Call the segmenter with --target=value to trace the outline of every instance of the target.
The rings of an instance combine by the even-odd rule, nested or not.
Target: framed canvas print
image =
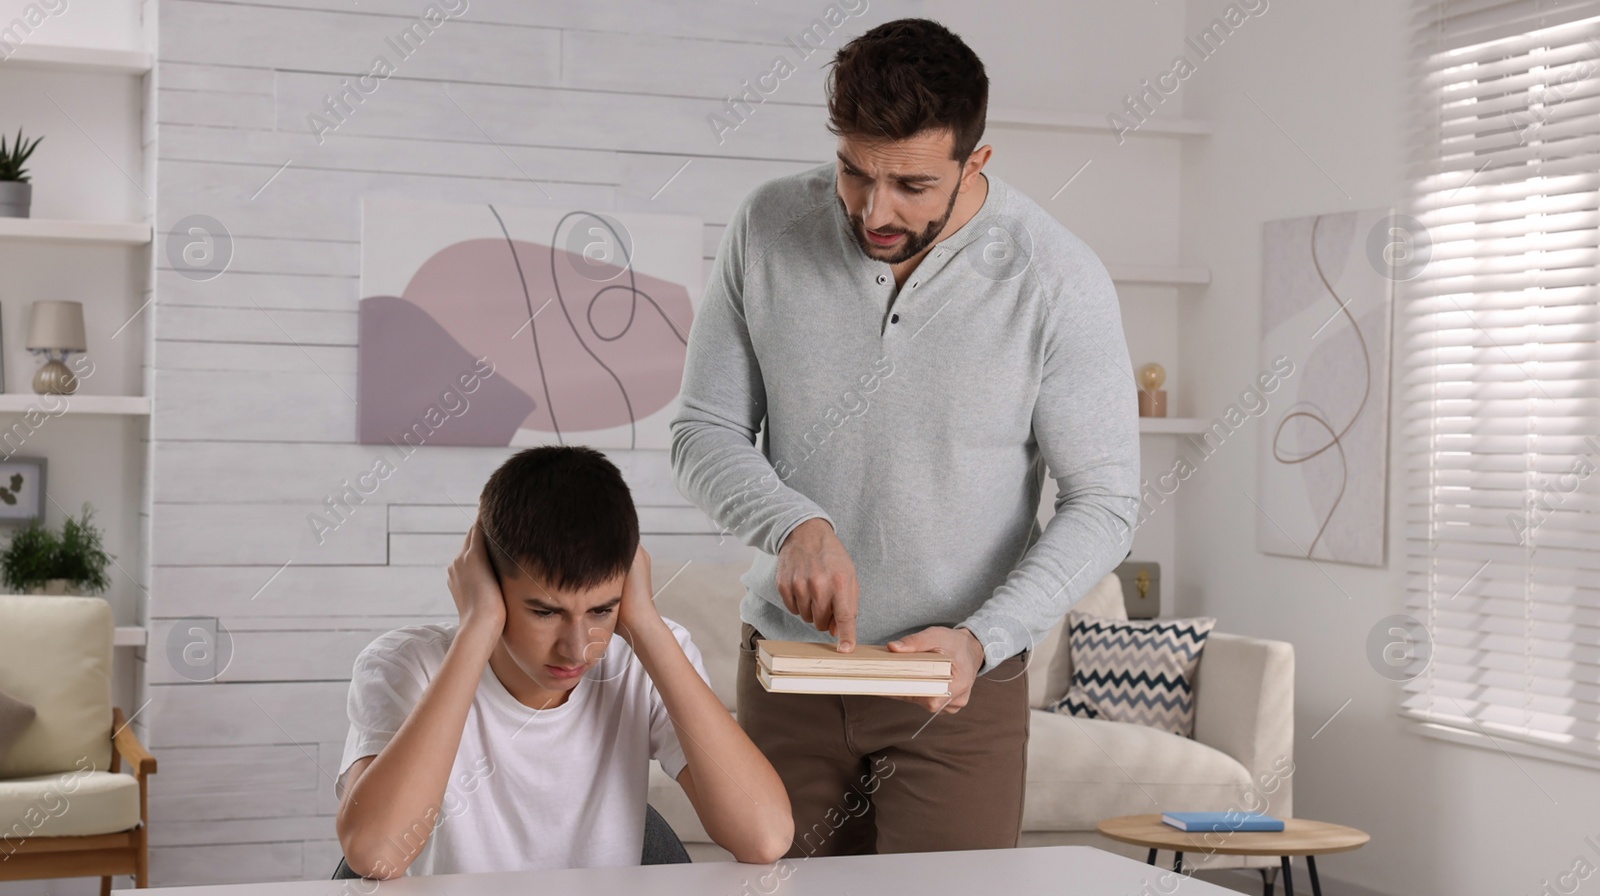
[[[1383,238],[1392,209],[1372,209],[1271,221],[1264,225],[1263,287],[1260,359],[1291,358],[1297,370],[1271,398],[1258,426],[1256,545],[1261,553],[1372,566],[1385,565],[1389,374],[1393,270],[1372,255],[1373,237]]]
[[[410,449],[426,445],[515,446],[574,443],[614,449],[664,449],[670,446],[669,420],[676,414],[688,337],[702,289],[703,226],[698,218],[638,212],[504,206],[494,203],[446,203],[370,197],[363,201],[357,367],[358,442]]]
[[[46,459],[42,457],[13,457],[0,461],[0,523],[11,524],[23,524],[43,516],[43,504],[46,491]]]

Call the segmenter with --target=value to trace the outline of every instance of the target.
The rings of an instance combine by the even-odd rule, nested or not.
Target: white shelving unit
[[[99,287],[103,295],[84,296],[85,315],[102,314],[105,302],[140,298],[154,235],[151,220],[116,220],[123,214],[154,215],[148,201],[141,207],[107,212],[116,205],[49,208],[51,214],[83,217],[0,218],[0,245],[25,264],[36,248],[50,247],[49,260],[40,264],[104,266],[110,257],[143,255],[145,264],[135,264],[125,289]],[[42,44],[31,40],[11,48],[0,65],[0,80],[16,72],[32,88],[30,102],[47,105],[38,91],[46,91],[51,103],[76,108],[68,97],[104,89],[120,95],[130,81],[136,87],[130,117],[112,116],[115,127],[141,128],[152,106],[153,54],[139,50]],[[21,425],[19,415],[39,414],[87,422],[50,424],[52,434],[56,427],[84,427],[80,444],[94,440],[94,451],[113,464],[129,451],[143,451],[148,439],[148,425],[137,425],[152,415],[152,399],[146,395],[85,394],[46,396],[20,391],[0,394],[0,426]],[[136,493],[105,497],[108,504],[120,504],[125,511],[100,517],[110,542],[139,547],[140,517],[149,513],[149,458],[145,457],[144,484]],[[112,640],[120,655],[112,699],[130,713],[140,705],[140,673],[124,664],[138,661],[122,649],[144,647],[149,632],[141,625],[118,625]],[[147,197],[154,193],[148,166],[142,164],[143,140],[102,140],[94,146],[125,173],[145,171],[141,192]],[[137,576],[140,591],[149,582],[148,559],[141,550],[120,557],[120,565]],[[7,305],[57,297],[40,292],[35,289],[8,291]],[[117,603],[117,617],[143,619],[147,610],[137,594],[131,607]],[[7,328],[5,354],[22,350],[21,334]],[[91,117],[78,130],[99,135],[102,122]],[[64,471],[83,464],[81,453],[61,463]],[[112,572],[118,592],[131,588],[120,572]],[[149,315],[123,336],[134,341]],[[100,421],[134,420],[132,429]],[[45,142],[41,155],[65,138]],[[139,390],[138,379],[119,388]],[[110,593],[106,597],[116,603],[125,593]],[[66,176],[58,161],[54,177]],[[65,284],[73,281],[70,270],[61,277]],[[25,121],[32,137],[37,126]],[[51,463],[52,480],[58,465]]]
[[[1052,142],[1058,137],[1081,154],[1100,146],[1131,141],[1177,141],[1177,147],[1213,134],[1210,121],[1156,114],[1134,128],[1118,131],[1108,114],[1083,111],[1058,112],[990,106],[987,124],[995,129],[1007,129],[1021,137]],[[1201,265],[1150,264],[1106,264],[1106,269],[1124,302],[1137,292],[1140,301],[1159,301],[1163,309],[1180,307],[1175,303],[1197,300],[1212,282],[1211,268]],[[1142,461],[1153,468],[1140,474],[1145,488],[1170,463],[1170,453],[1186,450],[1182,438],[1194,438],[1209,431],[1211,419],[1177,417],[1139,418]],[[1156,561],[1167,567],[1169,582],[1181,573],[1176,564],[1176,530],[1171,511],[1166,511],[1148,527],[1141,525],[1137,552],[1139,559]],[[1140,156],[1160,165],[1181,164],[1181,152],[1160,152]],[[1046,488],[1040,512],[1040,523],[1046,523],[1053,512],[1053,499]],[[1171,342],[1163,344],[1156,355],[1175,350],[1181,343],[1176,323],[1173,319]],[[1152,321],[1165,335],[1168,318],[1165,311]],[[1136,367],[1143,359],[1134,357]]]

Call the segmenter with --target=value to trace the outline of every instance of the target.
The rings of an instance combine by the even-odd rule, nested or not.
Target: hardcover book
[[[953,672],[950,656],[930,651],[897,653],[882,645],[858,644],[852,653],[839,653],[833,644],[817,642],[760,640],[757,643],[761,665],[776,674],[799,674],[835,676],[894,678],[949,678]]]
[[[836,676],[813,676],[789,674],[774,674],[762,666],[758,671],[758,680],[767,691],[775,693],[830,694],[897,696],[948,696],[949,679],[867,678],[859,678]]]
[[[1284,824],[1282,820],[1261,814],[1244,813],[1233,811],[1219,812],[1167,812],[1162,817],[1163,823],[1183,831],[1254,831],[1275,832],[1284,830]]]

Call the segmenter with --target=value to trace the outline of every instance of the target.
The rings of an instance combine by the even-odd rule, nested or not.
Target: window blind
[[[1411,215],[1421,227],[1410,242],[1428,261],[1400,284],[1402,343],[1396,354],[1403,420],[1406,602],[1431,637],[1431,663],[1407,684],[1402,713],[1417,720],[1600,759],[1600,160],[1600,0],[1415,0],[1410,24],[1419,114],[1411,145]]]

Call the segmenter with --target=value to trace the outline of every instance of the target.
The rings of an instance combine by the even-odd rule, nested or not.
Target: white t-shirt
[[[477,688],[430,840],[405,872],[410,875],[637,865],[641,861],[650,759],[657,759],[674,780],[687,763],[660,694],[627,642],[614,634],[602,660],[590,669],[561,706],[540,710],[523,705],[511,695],[487,665]],[[458,624],[402,627],[377,638],[355,660],[348,700],[350,727],[340,769],[340,778],[361,757],[376,755],[394,736],[442,664]],[[681,624],[666,621],[701,677],[709,683],[700,653]],[[411,851],[428,829],[430,818],[418,819],[407,847]]]

